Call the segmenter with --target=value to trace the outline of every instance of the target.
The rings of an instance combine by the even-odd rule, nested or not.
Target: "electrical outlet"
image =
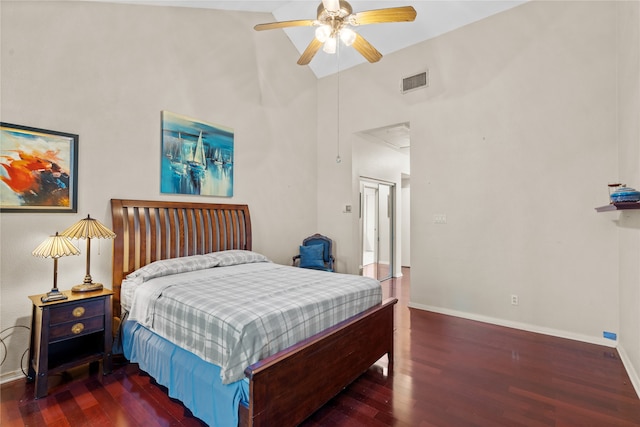
[[[519,304],[519,300],[518,295],[511,295],[511,304],[517,306]]]

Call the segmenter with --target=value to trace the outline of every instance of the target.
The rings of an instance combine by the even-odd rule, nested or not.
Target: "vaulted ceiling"
[[[407,47],[519,5],[528,0],[422,0],[366,1],[354,0],[349,2],[355,12],[401,6],[413,6],[418,13],[414,22],[376,24],[357,27],[356,31],[384,55]],[[250,1],[178,0],[92,0],[138,4],[171,6],[272,13],[275,21],[306,19],[315,19],[319,0],[273,1],[264,0]],[[366,60],[352,48],[342,47],[337,54],[331,55],[320,50],[308,66],[319,79],[334,73],[366,62]],[[284,31],[298,51],[302,53],[314,36],[315,27],[296,27],[282,30],[278,29],[268,31]]]
[[[413,6],[418,13],[414,22],[374,24],[356,27],[356,31],[384,55],[397,51],[525,3],[529,0],[397,0],[392,1],[370,0],[366,1],[349,0],[354,12],[404,6]],[[306,19],[315,19],[320,0],[271,1],[267,0],[241,1],[185,0],[84,0],[157,6],[168,6],[270,13],[274,16],[264,22]],[[318,78],[326,77],[337,72],[367,62],[364,58],[352,48],[342,47],[337,54],[327,54],[320,49],[308,66]],[[400,123],[380,128],[361,132],[361,136],[371,142],[383,144],[408,155],[410,143],[410,128],[408,123]],[[301,55],[314,36],[315,27],[294,27],[285,29],[276,29],[268,31],[284,31]],[[291,66],[300,66],[292,62]]]

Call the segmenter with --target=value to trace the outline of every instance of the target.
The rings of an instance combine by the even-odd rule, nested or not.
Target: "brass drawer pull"
[[[85,308],[81,306],[74,308],[73,312],[72,313],[74,317],[79,317],[83,316],[85,312]]]
[[[83,323],[77,323],[72,326],[71,331],[75,334],[79,334],[83,331],[85,327]]]

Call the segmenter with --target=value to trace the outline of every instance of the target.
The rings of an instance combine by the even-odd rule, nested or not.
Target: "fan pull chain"
[[[342,160],[340,156],[340,43],[338,42],[336,47],[337,69],[337,129],[337,150],[336,163],[340,164]]]

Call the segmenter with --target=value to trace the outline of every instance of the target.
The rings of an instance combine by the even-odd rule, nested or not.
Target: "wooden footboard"
[[[374,307],[279,353],[249,366],[244,372],[250,380],[250,401],[248,407],[240,405],[240,425],[250,427],[273,426],[295,426],[301,422],[322,406],[362,374],[381,357],[388,354],[390,370],[393,363],[393,309],[398,299],[392,298],[386,300],[379,306]]]

